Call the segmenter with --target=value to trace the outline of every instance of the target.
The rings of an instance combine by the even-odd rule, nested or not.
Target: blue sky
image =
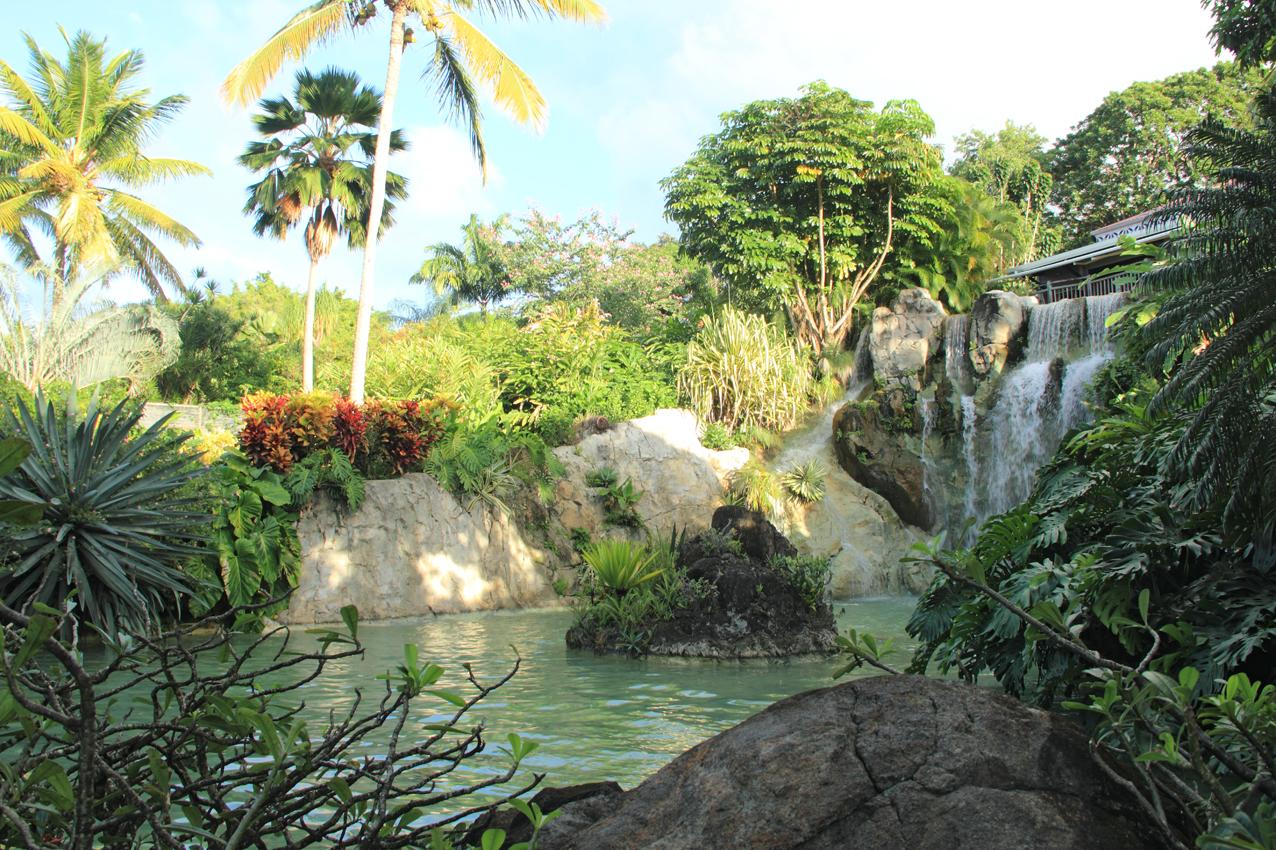
[[[663,220],[659,181],[691,153],[700,137],[718,129],[717,115],[755,99],[792,95],[802,83],[820,78],[878,104],[893,98],[915,97],[936,120],[938,144],[973,128],[996,130],[1006,119],[1032,124],[1052,139],[1066,132],[1112,90],[1216,62],[1206,36],[1211,21],[1197,0],[813,0],[603,0],[610,22],[599,28],[543,21],[483,22],[483,29],[530,73],[550,103],[549,127],[540,136],[517,126],[489,105],[485,127],[492,172],[484,186],[463,134],[444,123],[419,75],[423,57],[409,49],[396,117],[414,146],[391,165],[412,180],[412,194],[378,252],[377,306],[400,297],[423,302],[427,293],[406,283],[430,243],[454,239],[471,211],[485,217],[535,208],[570,219],[596,208],[646,241],[674,228]],[[0,56],[23,72],[28,64],[19,32],[28,31],[46,50],[61,53],[58,25],[107,36],[113,52],[138,47],[147,54],[145,81],[156,94],[185,93],[192,104],[154,143],[152,153],[196,159],[213,169],[215,176],[154,188],[146,196],[193,229],[205,243],[200,249],[172,249],[168,254],[183,272],[200,265],[220,281],[247,279],[261,270],[300,290],[308,263],[298,238],[282,244],[254,237],[241,210],[248,175],[233,161],[252,134],[248,111],[224,106],[217,93],[224,74],[305,4],[299,0],[85,0],[19,4],[9,0],[0,34]],[[341,38],[312,52],[305,65],[350,67],[379,88],[384,84],[388,26],[384,13],[355,37]],[[358,286],[358,256],[340,248],[321,271],[326,280],[353,293]],[[290,90],[294,66],[286,66],[268,93]],[[110,292],[119,301],[137,296],[139,289],[121,281]]]

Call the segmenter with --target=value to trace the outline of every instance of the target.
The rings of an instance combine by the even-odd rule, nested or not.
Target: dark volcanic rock
[[[568,824],[592,813],[591,821],[600,816],[604,809],[595,810],[592,806],[605,806],[624,791],[615,781],[602,781],[562,787],[542,788],[528,801],[534,803],[546,814],[556,811],[569,804],[577,804],[573,807],[574,817],[563,816]],[[479,847],[483,832],[489,829],[500,829],[506,832],[506,846],[531,840],[532,836],[532,824],[523,814],[512,808],[503,808],[487,812],[475,820],[465,835],[463,842],[465,846]]]
[[[650,624],[645,651],[653,655],[721,658],[769,658],[829,652],[835,649],[836,627],[831,607],[825,600],[813,611],[785,575],[770,565],[773,557],[796,555],[796,549],[764,516],[741,508],[729,506],[717,509],[712,520],[713,531],[684,541],[677,558],[689,581],[703,582],[709,593],[662,622]],[[617,635],[578,622],[566,635],[568,647],[607,651],[632,651],[632,647],[616,644]]]
[[[864,679],[791,697],[690,750],[636,788],[591,809],[572,805],[541,834],[541,850],[687,850],[691,848],[858,850],[1149,850],[1164,846],[1136,803],[1105,777],[1089,755],[1086,738],[1070,721],[1023,705],[991,690],[910,676]]]
[[[838,411],[833,422],[835,452],[840,466],[856,481],[885,498],[903,522],[920,528],[930,530],[935,524],[935,512],[924,486],[924,468],[920,456],[906,448],[903,436],[913,430],[913,411],[904,389],[895,388],[876,398],[872,404],[846,404]]]

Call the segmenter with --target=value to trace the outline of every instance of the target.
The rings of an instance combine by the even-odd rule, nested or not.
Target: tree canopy
[[[840,89],[818,82],[806,86],[799,97],[754,102],[722,116],[723,129],[703,139],[694,155],[661,183],[667,194],[666,216],[680,226],[683,251],[705,262],[728,283],[732,302],[754,310],[785,309],[798,337],[817,351],[842,345],[850,329],[854,309],[880,275],[896,267],[899,246],[911,243],[928,244],[940,234],[951,212],[946,195],[936,189],[943,176],[940,151],[926,140],[934,133],[933,121],[914,100],[890,101],[880,110]]]
[[[1066,244],[1084,243],[1090,230],[1161,205],[1167,191],[1201,186],[1208,175],[1205,165],[1186,156],[1182,145],[1185,134],[1209,115],[1230,126],[1252,127],[1249,106],[1263,75],[1259,70],[1240,70],[1234,63],[1220,63],[1213,68],[1181,73],[1156,82],[1139,82],[1109,96],[1050,151],[1049,170],[1054,176],[1053,202],[1058,206]]]

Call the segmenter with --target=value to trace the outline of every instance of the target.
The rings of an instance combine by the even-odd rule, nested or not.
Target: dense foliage
[[[7,650],[0,658],[6,686],[0,693],[0,779],[4,787],[0,842],[11,848],[111,846],[123,850],[163,847],[321,847],[373,850],[412,847],[452,848],[465,821],[536,786],[540,776],[520,777],[520,765],[538,746],[510,733],[499,757],[487,758],[488,732],[472,712],[479,703],[511,679],[518,667],[489,681],[473,670],[452,686],[444,686],[444,669],[421,659],[417,646],[406,646],[402,665],[386,674],[384,690],[353,701],[349,708],[316,723],[298,715],[309,684],[363,658],[355,608],[342,609],[345,627],[301,639],[280,628],[246,641],[228,633],[227,627],[252,609],[235,609],[152,638],[139,634],[94,665],[73,642],[56,639],[64,615],[43,605],[27,615],[0,604],[0,625]],[[484,850],[504,847],[504,834],[495,829],[481,839]],[[367,742],[379,734],[387,742],[372,753]]]
[[[1049,170],[1054,177],[1052,201],[1058,206],[1066,244],[1089,241],[1088,231],[1159,206],[1166,191],[1201,186],[1211,172],[1210,163],[1189,157],[1183,147],[1184,135],[1208,115],[1232,127],[1251,127],[1249,107],[1261,81],[1261,72],[1243,70],[1227,62],[1213,68],[1181,73],[1156,82],[1138,82],[1109,96],[1050,151]]]
[[[139,427],[140,413],[126,401],[105,409],[94,398],[82,412],[72,396],[62,410],[38,393],[32,406],[20,401],[0,412],[0,432],[23,438],[33,449],[16,471],[0,479],[0,497],[43,507],[41,521],[26,527],[5,527],[0,552],[5,568],[0,578],[0,594],[6,604],[19,609],[35,603],[51,606],[112,635],[118,630],[152,631],[163,614],[177,611],[178,596],[190,591],[190,583],[180,570],[183,562],[202,553],[207,518],[189,484],[204,471],[181,447],[189,435],[170,435],[163,420],[145,429]]]
[[[952,212],[948,197],[936,190],[942,174],[940,151],[926,140],[934,133],[933,122],[915,101],[891,101],[880,110],[822,82],[805,86],[800,97],[754,102],[723,116],[724,129],[703,139],[696,153],[661,184],[667,192],[666,215],[680,227],[682,249],[707,263],[729,284],[732,303],[752,309],[786,309],[795,335],[818,352],[840,347],[850,331],[855,308],[882,272],[890,273],[910,244],[930,245]]]

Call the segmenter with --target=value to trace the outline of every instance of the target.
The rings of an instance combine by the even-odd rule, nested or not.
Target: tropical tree
[[[249,187],[244,213],[255,216],[254,233],[284,238],[290,229],[305,219],[305,246],[310,260],[302,341],[302,390],[313,390],[315,301],[318,265],[331,251],[338,237],[345,236],[352,248],[366,241],[365,225],[373,179],[372,158],[377,142],[375,130],[383,102],[374,88],[360,85],[358,75],[330,67],[317,76],[306,70],[297,72],[293,100],[284,97],[263,99],[253,123],[265,140],[250,142],[239,163],[264,176]],[[393,224],[393,199],[406,198],[406,179],[394,173],[386,173],[386,199],[380,218],[380,233]],[[400,130],[392,132],[388,150],[398,152],[408,148]]]
[[[55,271],[47,269],[25,274],[25,280],[12,270],[0,266],[0,372],[8,375],[32,392],[59,381],[85,388],[111,379],[127,379],[132,385],[149,381],[175,360],[181,347],[177,323],[154,304],[110,305],[90,306],[86,300],[87,293],[107,275],[80,268],[81,275],[66,282],[59,279]],[[39,303],[33,305],[28,297],[33,290],[43,290]],[[55,302],[53,292],[61,293]]]
[[[804,87],[801,97],[755,102],[723,116],[724,129],[703,139],[697,152],[661,184],[667,193],[666,216],[679,225],[683,250],[704,261],[730,284],[733,302],[753,309],[785,308],[797,337],[817,352],[842,346],[850,330],[855,307],[884,272],[893,272],[901,249],[911,243],[928,244],[942,231],[942,222],[951,212],[937,187],[943,176],[939,149],[925,141],[935,130],[931,119],[914,101],[892,101],[879,110],[819,81]]]
[[[184,246],[199,246],[195,233],[129,190],[181,177],[210,173],[202,165],[186,160],[147,156],[145,144],[183,108],[188,98],[176,94],[151,102],[150,91],[133,85],[144,68],[141,51],[127,51],[107,59],[106,42],[79,31],[73,38],[63,33],[67,46],[66,61],[60,61],[26,36],[34,72],[28,81],[0,60],[0,90],[8,104],[0,105],[0,231],[20,262],[32,268],[49,268],[54,303],[62,298],[62,282],[79,278],[82,267],[105,266],[137,277],[157,299],[164,299],[166,283],[182,290],[183,279],[152,238],[162,236]],[[41,263],[34,235],[41,232],[53,240],[53,256]]]
[[[1183,145],[1185,134],[1210,114],[1227,125],[1252,129],[1250,104],[1264,77],[1259,70],[1243,70],[1233,63],[1221,63],[1210,69],[1198,69],[1154,82],[1139,82],[1110,95],[1051,150],[1047,169],[1054,175],[1052,202],[1058,207],[1066,244],[1086,241],[1091,230],[1159,206],[1166,192],[1202,186],[1211,173],[1208,164],[1188,156]]]
[[[380,0],[316,0],[292,17],[265,44],[232,71],[222,86],[226,99],[243,104],[259,96],[287,59],[300,59],[313,45],[343,32],[367,26],[383,5],[391,16],[386,85],[378,127],[368,221],[379,221],[384,207],[392,125],[404,49],[416,34],[406,26],[413,16],[433,41],[424,77],[436,84],[435,94],[450,113],[467,127],[473,152],[486,173],[486,155],[475,79],[489,87],[496,103],[521,122],[541,126],[546,116],[546,102],[526,73],[482,33],[464,14],[475,10],[499,15],[537,13],[579,21],[600,21],[605,15],[596,0]],[[357,402],[363,401],[375,269],[376,235],[370,228],[365,240],[353,358],[350,397]]]
[[[950,170],[952,174],[976,185],[997,202],[1014,204],[1018,208],[1022,223],[1017,253],[1007,258],[1011,266],[1031,261],[1056,250],[1060,239],[1058,227],[1052,223],[1047,208],[1054,180],[1046,167],[1046,139],[1031,126],[1021,126],[1008,121],[995,135],[976,130],[956,138],[955,146],[958,156]]]
[[[453,306],[463,303],[477,304],[483,314],[487,313],[488,305],[498,303],[511,293],[510,280],[501,256],[501,235],[508,225],[504,216],[485,226],[476,215],[472,215],[462,230],[464,234],[460,245],[443,242],[437,243],[428,249],[430,253],[418,272],[409,279],[414,284],[431,283],[437,296],[448,295]]]

